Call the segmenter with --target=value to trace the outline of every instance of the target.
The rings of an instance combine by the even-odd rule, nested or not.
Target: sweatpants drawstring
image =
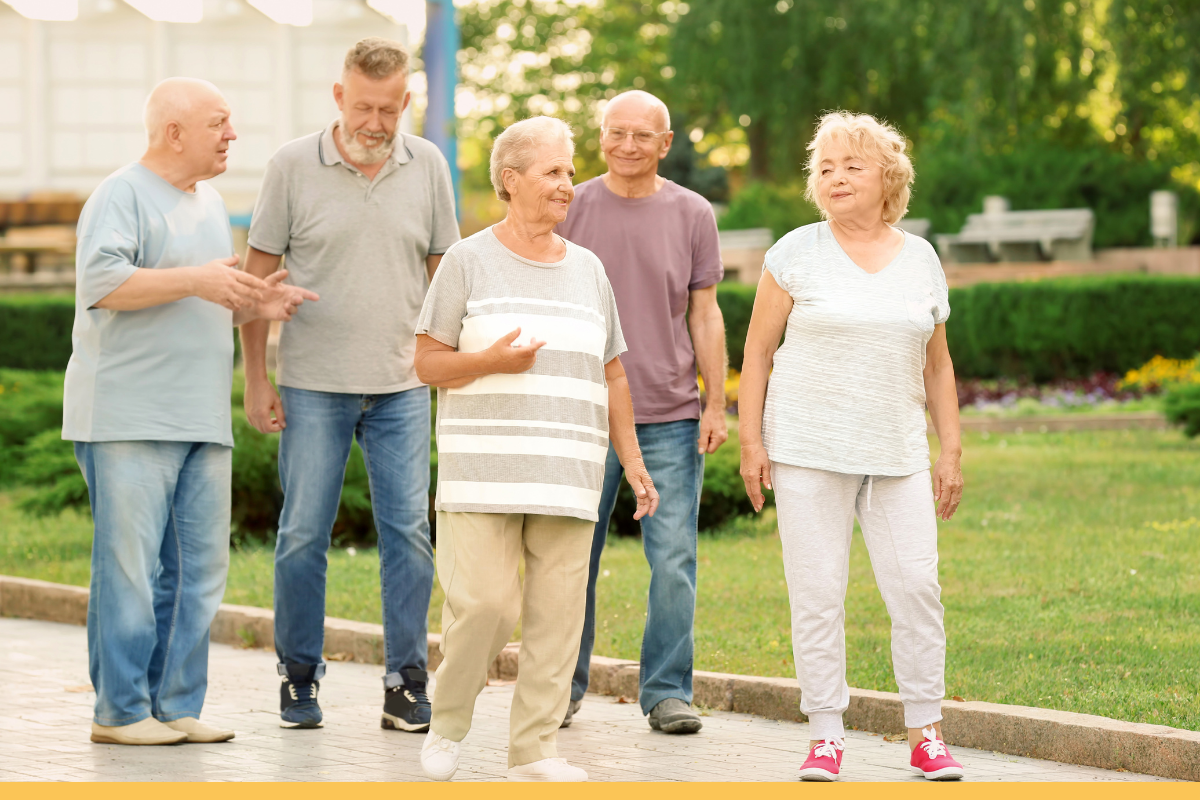
[[[866,504],[866,510],[869,511],[871,510],[871,499],[873,476],[868,475],[867,489]]]

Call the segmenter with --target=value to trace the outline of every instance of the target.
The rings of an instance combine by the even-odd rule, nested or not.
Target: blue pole
[[[457,81],[457,53],[460,47],[460,34],[456,19],[453,0],[426,0],[427,16],[423,57],[428,86],[428,102],[424,127],[424,136],[438,147],[448,161],[454,186],[456,204],[461,219],[460,194],[460,177],[457,159],[454,104]]]

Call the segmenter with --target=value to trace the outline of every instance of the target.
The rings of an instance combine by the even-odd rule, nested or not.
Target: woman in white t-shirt
[[[808,195],[827,220],[791,231],[767,252],[747,338],[740,390],[741,474],[756,512],[764,506],[761,485],[774,489],[792,614],[793,646],[804,712],[810,720],[811,742],[800,776],[807,780],[836,780],[844,747],[843,713],[848,706],[844,624],[849,549],[855,515],[859,519],[880,590],[892,620],[892,657],[909,733],[912,769],[930,779],[961,779],[964,769],[947,753],[940,731],[946,641],[937,572],[937,518],[948,520],[956,511],[963,488],[957,396],[945,330],[949,310],[946,279],[930,243],[892,226],[906,213],[914,173],[902,134],[869,116],[838,112],[824,115],[809,148]],[[925,416],[927,405],[942,448],[931,475]]]

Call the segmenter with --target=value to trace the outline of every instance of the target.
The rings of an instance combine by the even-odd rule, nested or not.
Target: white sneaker
[[[420,762],[425,775],[434,780],[447,781],[457,772],[462,745],[437,734],[430,730],[425,738],[420,755]]]
[[[169,728],[187,734],[187,743],[211,743],[222,742],[235,738],[235,731],[219,729],[201,722],[196,718],[184,717],[179,719],[163,723]]]
[[[563,758],[550,758],[510,768],[507,772],[508,781],[520,781],[524,782],[539,781],[564,782],[582,782],[588,780],[588,774],[582,769],[571,765]]]

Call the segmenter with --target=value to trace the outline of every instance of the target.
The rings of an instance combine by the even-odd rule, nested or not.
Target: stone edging
[[[1193,781],[1200,780],[1200,732],[1115,720],[1098,716],[992,703],[947,701],[943,707],[947,740],[950,744],[1106,769],[1117,769]],[[799,710],[800,692],[796,680],[704,672],[694,673],[694,696],[696,704],[719,710],[746,713],[777,720],[806,721]],[[86,624],[88,589],[0,575],[0,616],[19,617],[81,625]],[[273,648],[273,613],[267,609],[223,604],[212,626],[211,641],[250,647]],[[844,717],[848,727],[880,733],[899,733],[904,730],[903,709],[898,694],[851,688],[850,706]],[[327,617],[325,630],[327,658],[344,657],[367,663],[382,663],[382,626]],[[601,694],[637,698],[639,663],[593,656],[590,674],[590,690]],[[489,676],[499,681],[516,679],[518,643],[507,645],[490,669]],[[440,663],[440,636],[429,635],[430,670]]]
[[[1170,425],[1161,413],[1151,411],[1122,414],[1100,415],[1079,413],[1054,416],[1012,417],[991,417],[983,415],[964,414],[960,416],[960,427],[963,432],[985,433],[1040,433],[1077,431],[1138,429],[1153,430],[1169,429]],[[931,421],[927,421],[927,428],[930,435],[936,432]]]

